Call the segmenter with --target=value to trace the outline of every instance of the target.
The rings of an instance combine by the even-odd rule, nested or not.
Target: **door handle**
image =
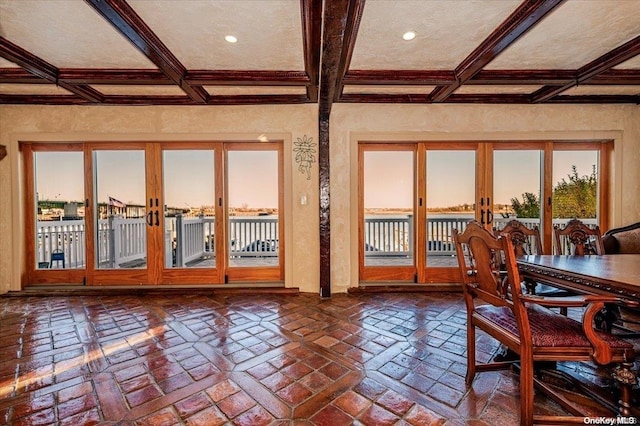
[[[157,209],[155,212],[155,226],[159,226],[159,212]]]
[[[485,223],[484,216],[485,212],[484,209],[481,209],[481,225],[484,225]]]
[[[153,212],[151,211],[149,211],[146,218],[148,226],[153,226]]]
[[[487,209],[487,224],[491,224],[493,221],[493,214],[491,210],[489,209]]]

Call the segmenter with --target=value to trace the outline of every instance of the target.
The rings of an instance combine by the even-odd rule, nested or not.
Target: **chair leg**
[[[532,359],[521,354],[520,365],[520,394],[521,414],[521,418],[520,422],[522,426],[532,426],[534,415],[533,411],[534,401],[534,394],[533,363]]]
[[[631,417],[630,405],[631,397],[631,389],[638,384],[638,380],[633,371],[632,372],[633,363],[626,362],[628,363],[622,363],[614,370],[613,375],[614,380],[619,384],[620,388],[619,412],[620,416]]]
[[[467,327],[467,370],[465,382],[467,387],[470,387],[474,379],[475,375],[476,365],[475,342],[475,327],[471,325]],[[472,319],[468,318],[469,325],[471,320]]]

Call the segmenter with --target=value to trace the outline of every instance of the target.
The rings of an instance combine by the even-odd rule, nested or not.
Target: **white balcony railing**
[[[116,216],[98,221],[96,242],[98,268],[120,268],[142,265],[146,260],[146,224],[143,217],[127,219]],[[85,228],[84,220],[38,221],[37,226],[36,262],[39,268],[84,268],[86,261]],[[165,267],[183,267],[199,259],[215,257],[215,218],[202,216],[196,218],[179,216],[167,219],[165,235]],[[403,257],[412,258],[414,254],[414,215],[392,216],[366,216],[364,225],[365,257]],[[229,256],[237,258],[278,257],[278,220],[274,217],[232,217],[229,221]],[[454,229],[463,230],[473,218],[453,215],[445,217],[428,217],[426,227],[428,256],[449,256],[455,254],[452,235]],[[527,226],[540,226],[540,219],[518,219]],[[494,226],[499,229],[512,218],[495,218]],[[596,219],[582,219],[587,225],[596,226]],[[553,225],[566,223],[570,219],[553,219]],[[63,263],[51,257],[57,251],[59,258],[65,258]]]

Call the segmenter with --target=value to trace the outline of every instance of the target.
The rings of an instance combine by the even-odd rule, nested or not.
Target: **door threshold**
[[[179,293],[193,295],[248,294],[267,294],[296,295],[300,293],[298,287],[286,288],[283,283],[232,283],[234,284],[200,285],[165,285],[143,286],[93,286],[71,285],[46,285],[30,286],[20,291],[11,291],[0,296],[1,297],[64,296],[89,296],[122,295],[141,295],[154,294],[163,295]]]
[[[461,284],[457,283],[413,283],[391,282],[360,282],[358,286],[347,289],[350,294],[374,293],[393,292],[461,292],[462,290]]]

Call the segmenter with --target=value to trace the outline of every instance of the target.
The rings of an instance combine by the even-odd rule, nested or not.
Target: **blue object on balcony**
[[[62,262],[62,267],[64,270],[65,266],[65,259],[64,252],[61,250],[54,250],[51,255],[51,259],[50,266],[48,267],[52,268],[53,266],[53,262]]]

